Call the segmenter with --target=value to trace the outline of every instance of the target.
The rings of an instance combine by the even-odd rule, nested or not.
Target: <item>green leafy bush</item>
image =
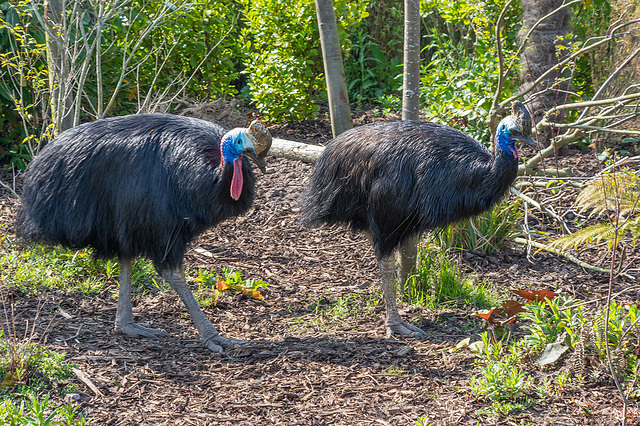
[[[47,108],[46,95],[48,88],[48,73],[46,68],[45,37],[32,8],[31,3],[21,1],[13,3],[8,2],[0,3],[0,70],[0,132],[0,164],[12,163],[17,169],[25,169],[27,163],[37,151],[39,138],[46,127],[47,120],[46,113]]]
[[[315,102],[326,90],[322,76],[323,72],[322,57],[314,1],[310,0],[297,1],[291,0],[280,1],[272,0],[242,0],[246,25],[242,32],[244,45],[248,55],[246,71],[248,77],[251,96],[259,110],[266,114],[266,118],[273,121],[290,120],[301,120],[315,118],[319,108]],[[366,14],[366,6],[369,2],[357,2],[341,0],[335,2],[336,15],[339,26],[340,38],[345,51],[348,44],[345,28],[355,28]]]
[[[161,93],[169,87],[187,97],[202,99],[238,94],[239,90],[237,86],[242,64],[242,47],[238,40],[240,4],[236,1],[202,0],[195,2],[180,0],[170,3],[135,0],[119,6],[119,13],[113,19],[108,21],[103,33],[103,52],[102,67],[105,93],[112,93],[120,77],[123,62],[127,56],[131,55],[130,63],[133,73],[126,77],[119,100],[119,110],[136,111],[138,98],[150,92]],[[148,36],[134,51],[137,36],[148,30]],[[193,74],[193,79],[186,82]]]
[[[472,1],[443,1],[428,0],[423,5],[423,15],[430,30],[426,35],[427,42],[425,50],[427,57],[421,68],[421,104],[427,117],[462,129],[480,141],[488,141],[490,132],[485,122],[498,81],[498,63],[495,39],[495,28],[498,17],[505,2],[501,1],[480,3]],[[503,32],[506,62],[510,60],[509,52],[516,49],[516,37],[521,9],[513,4],[508,11]],[[517,77],[512,75],[512,79],[507,81],[500,96],[507,97],[518,84]]]

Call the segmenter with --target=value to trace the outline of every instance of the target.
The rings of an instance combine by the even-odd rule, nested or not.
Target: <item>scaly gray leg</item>
[[[189,314],[197,329],[201,340],[205,347],[214,352],[222,352],[231,345],[246,343],[245,341],[237,339],[233,339],[220,336],[213,324],[209,321],[200,308],[191,291],[187,284],[183,268],[181,266],[172,270],[164,270],[160,271],[161,275],[172,287],[178,294],[185,305]]]
[[[115,324],[115,328],[116,332],[135,338],[142,338],[140,337],[153,338],[168,337],[169,334],[160,329],[149,328],[133,322],[133,318],[131,298],[132,259],[124,259],[122,257],[119,261],[120,267],[119,288],[119,292]]]
[[[381,281],[384,294],[383,296],[386,312],[386,318],[387,338],[395,334],[407,335],[424,339],[427,335],[423,330],[402,320],[398,312],[396,301],[396,296],[394,278],[395,260],[393,254],[385,259],[381,260],[379,264],[381,275]]]
[[[397,275],[398,275],[399,292],[403,295],[406,289],[405,287],[408,277],[413,274],[416,266],[417,250],[419,239],[419,235],[413,235],[398,248],[399,267]]]

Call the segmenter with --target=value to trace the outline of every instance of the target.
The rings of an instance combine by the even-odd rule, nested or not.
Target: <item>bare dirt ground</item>
[[[479,323],[470,310],[450,309],[434,312],[400,303],[402,315],[428,332],[426,340],[385,339],[382,302],[372,314],[355,308],[353,314],[336,322],[313,313],[346,295],[360,295],[361,300],[378,300],[377,269],[371,248],[364,237],[339,227],[304,230],[297,223],[298,199],[312,165],[268,157],[268,174],[258,176],[257,199],[252,210],[243,217],[228,221],[202,235],[186,255],[187,270],[232,268],[242,270],[243,278],[261,278],[270,283],[261,302],[241,296],[225,296],[219,306],[204,311],[223,335],[250,341],[248,346],[215,355],[201,346],[195,330],[175,292],[151,289],[133,298],[136,320],[167,330],[172,336],[161,340],[137,340],[114,334],[112,329],[116,306],[117,282],[96,297],[53,291],[32,298],[11,290],[18,329],[33,320],[39,305],[42,330],[56,310],[63,309],[71,318],[57,316],[45,339],[47,346],[66,355],[96,385],[98,394],[78,380],[80,410],[97,425],[411,425],[420,417],[426,418],[426,424],[447,425],[549,424],[558,425],[600,425],[621,423],[621,399],[612,384],[585,381],[581,386],[549,396],[542,402],[504,417],[484,413],[492,404],[473,395],[468,385],[474,366],[470,353],[449,353],[449,349],[465,337],[478,337]],[[475,274],[497,288],[557,289],[578,298],[593,299],[605,293],[608,276],[583,269],[564,258],[541,252],[529,261],[523,247],[514,244],[500,253],[461,252],[454,254],[463,272]],[[331,136],[329,123],[323,120],[270,126],[274,137],[324,144]],[[10,239],[18,200],[0,187],[1,232]],[[592,153],[573,150],[560,159],[578,175],[592,171]],[[632,401],[629,420],[637,421],[640,407]],[[530,217],[530,225],[545,226],[543,218]],[[616,284],[619,289],[634,283],[623,279]],[[366,113],[357,122],[369,121]]]

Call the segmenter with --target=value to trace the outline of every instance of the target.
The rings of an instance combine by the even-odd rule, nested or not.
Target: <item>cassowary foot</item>
[[[235,345],[243,345],[249,343],[245,341],[240,339],[227,338],[219,335],[217,335],[202,342],[205,347],[213,352],[220,353],[224,352],[227,349]]]
[[[129,323],[116,328],[116,332],[135,338],[151,338],[156,339],[164,337],[169,337],[170,334],[161,329],[157,329],[148,327],[135,323]]]
[[[390,324],[386,324],[387,332],[387,339],[394,335],[403,335],[407,336],[421,339],[425,339],[427,336],[426,332],[419,328],[404,321],[400,321],[400,323]]]

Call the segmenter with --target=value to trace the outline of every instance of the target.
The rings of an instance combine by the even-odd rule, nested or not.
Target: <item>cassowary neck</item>
[[[511,154],[496,146],[495,153],[495,157],[491,168],[485,179],[485,183],[486,193],[494,198],[488,204],[492,205],[498,201],[503,196],[514,181],[517,176],[518,166],[517,159]]]

